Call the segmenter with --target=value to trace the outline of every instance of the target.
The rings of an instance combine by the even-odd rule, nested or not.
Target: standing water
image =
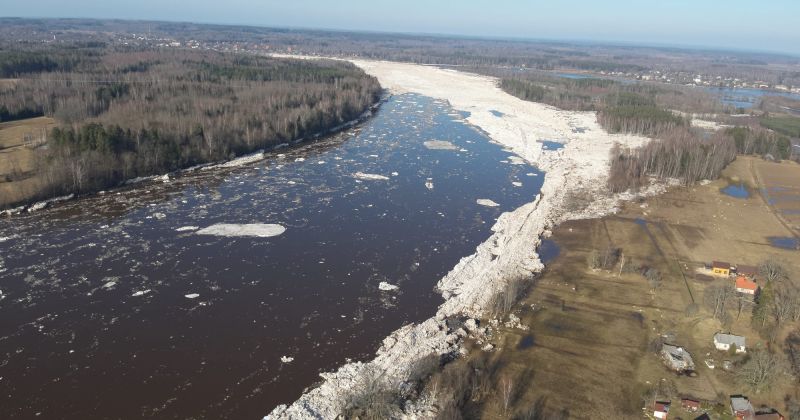
[[[404,324],[429,318],[442,300],[433,289],[438,280],[491,234],[490,229],[499,215],[534,199],[543,181],[542,173],[512,158],[442,102],[413,94],[392,97],[372,121],[344,135],[270,156],[264,161],[234,169],[198,171],[166,183],[149,184],[65,203],[51,210],[0,220],[0,405],[6,418],[258,418],[278,404],[290,402],[318,380],[318,373],[333,370],[349,359],[369,359],[385,336]],[[273,237],[241,236],[243,224],[275,224],[264,231]],[[234,225],[215,233],[235,236],[204,235],[204,228],[222,223]],[[478,206],[476,199],[492,199],[499,207]]]

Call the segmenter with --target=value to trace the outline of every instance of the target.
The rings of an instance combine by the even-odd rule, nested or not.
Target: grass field
[[[26,139],[39,139],[55,125],[54,119],[45,117],[24,120],[0,123],[0,208],[7,205],[28,199],[36,195],[41,188],[41,180],[37,177],[35,165],[35,155],[43,149],[39,148],[33,148],[26,146]]]
[[[768,258],[779,258],[789,270],[796,285],[800,277],[800,251],[772,247],[768,237],[796,235],[796,225],[788,225],[772,202],[757,193],[763,188],[800,188],[800,165],[792,163],[772,163],[749,157],[740,157],[724,171],[725,178],[702,186],[674,189],[658,197],[627,205],[619,214],[595,220],[571,221],[556,228],[553,236],[562,253],[551,263],[516,312],[530,331],[501,329],[498,352],[492,356],[500,371],[493,378],[512,378],[517,387],[511,412],[523,416],[533,406],[539,415],[569,414],[569,418],[588,419],[643,418],[641,393],[661,380],[674,382],[679,395],[720,403],[711,417],[725,419],[727,396],[747,392],[729,372],[705,367],[703,360],[712,358],[718,367],[724,359],[737,359],[714,349],[711,336],[721,329],[746,336],[749,349],[768,345],[750,326],[749,309],[727,326],[712,318],[702,301],[707,285],[730,280],[696,278],[696,270],[714,259],[753,266]],[[605,249],[609,244],[622,249],[626,259],[661,270],[664,280],[654,293],[642,275],[588,269],[587,258],[592,251]],[[675,337],[670,340],[691,352],[697,366],[697,377],[679,376],[667,370],[647,344],[664,333]],[[786,378],[771,392],[750,396],[755,406],[766,405],[783,410],[785,395],[799,392]],[[496,396],[479,405],[481,418],[506,418],[510,416]],[[731,183],[746,185],[753,194],[744,199],[727,196],[719,190]],[[674,400],[670,418],[696,418],[680,411],[679,401]],[[687,307],[696,301],[701,312],[687,316]]]
[[[761,118],[761,125],[788,136],[793,137],[800,137],[800,117],[786,116],[778,116],[774,117]]]

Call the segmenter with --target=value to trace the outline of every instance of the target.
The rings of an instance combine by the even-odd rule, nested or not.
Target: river
[[[0,405],[7,418],[258,418],[278,404],[293,401],[325,371],[330,371],[349,360],[368,360],[384,337],[399,326],[431,317],[442,298],[432,289],[438,280],[491,234],[490,228],[500,214],[532,201],[542,185],[544,174],[520,162],[473,127],[444,102],[413,94],[391,96],[374,118],[354,130],[315,143],[272,152],[265,160],[238,168],[198,171],[164,183],[149,183],[63,203],[52,209],[0,220]],[[258,223],[279,224],[287,229],[282,235],[266,238],[205,236],[195,231],[217,223],[241,224]],[[447,140],[446,150],[427,148],[424,141]],[[478,206],[476,199],[492,199],[498,207]],[[381,281],[398,286],[398,290],[379,290]]]

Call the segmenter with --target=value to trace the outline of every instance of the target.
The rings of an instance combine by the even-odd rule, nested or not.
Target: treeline
[[[726,129],[726,134],[732,137],[738,153],[743,154],[753,154],[763,156],[769,155],[776,159],[789,159],[791,155],[791,151],[792,145],[790,139],[782,135],[757,127],[735,127]]]
[[[660,133],[659,137],[642,147],[631,150],[624,150],[617,146],[611,151],[611,164],[608,183],[609,191],[620,192],[630,189],[636,189],[647,184],[649,176],[659,179],[676,178],[686,185],[705,179],[717,179],[723,169],[739,154],[769,155],[776,159],[785,159],[791,156],[791,144],[788,138],[760,128],[737,127],[715,132],[710,138],[702,138],[684,127]]]
[[[686,128],[676,128],[669,132],[662,132],[661,137],[641,147],[630,150],[624,150],[617,145],[611,150],[611,163],[608,182],[608,187],[611,192],[621,192],[630,189],[636,190],[647,184],[650,176],[660,179],[673,178],[680,179],[683,184],[688,185],[703,179],[716,179],[727,165],[736,158],[736,149],[732,140],[727,134],[718,132],[709,139],[701,140]]]
[[[599,78],[566,78],[540,72],[523,72],[482,68],[475,68],[470,70],[499,78],[501,88],[508,93],[522,99],[545,103],[562,109],[582,111],[600,111],[607,108],[632,106],[652,108],[647,111],[667,119],[667,109],[674,109],[689,113],[713,113],[733,111],[723,105],[712,95],[705,91],[677,86],[673,86],[638,83],[624,83],[613,79]],[[615,114],[628,115],[639,111],[630,109],[621,109],[609,114],[609,117]]]
[[[657,106],[654,99],[633,93],[625,92],[619,92],[606,98],[606,105],[597,114],[598,123],[610,132],[615,133],[623,132],[655,137],[679,127],[688,125],[684,119],[670,111]]]
[[[0,90],[0,101],[4,115],[17,117],[33,110],[55,118],[61,124],[49,134],[49,146],[39,165],[48,186],[47,195],[103,189],[129,178],[162,173],[201,163],[226,159],[272,145],[312,136],[355,119],[379,99],[380,87],[377,81],[349,63],[282,59],[252,56],[247,57],[204,51],[98,51],[92,47],[74,55],[73,68],[81,71],[49,71],[29,73],[11,86]],[[13,65],[20,63],[15,54],[8,54]]]

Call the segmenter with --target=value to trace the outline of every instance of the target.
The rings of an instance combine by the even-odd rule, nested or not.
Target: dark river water
[[[41,212],[0,220],[0,418],[260,418],[278,404],[290,402],[318,380],[319,372],[332,370],[349,360],[369,359],[385,335],[404,324],[429,318],[442,298],[432,290],[437,281],[490,234],[490,228],[500,214],[534,199],[544,175],[531,166],[510,164],[508,154],[467,123],[446,104],[414,94],[391,97],[372,120],[347,133],[297,148],[279,150],[261,162],[233,169],[200,171],[163,183],[152,183],[69,202]],[[201,236],[186,226],[206,227],[216,223],[275,223],[287,228],[284,234],[269,238]],[[429,140],[451,141],[455,150],[430,150],[422,144]],[[359,180],[352,175],[357,172],[382,175],[389,179]],[[383,281],[399,286],[399,291],[382,291],[377,286]],[[496,208],[477,206],[479,197],[500,203]]]

